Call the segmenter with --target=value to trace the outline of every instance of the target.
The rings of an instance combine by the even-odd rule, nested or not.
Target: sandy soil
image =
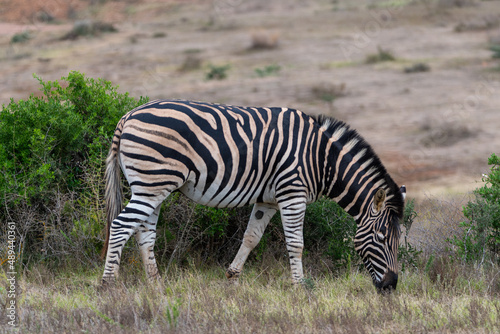
[[[73,7],[51,11],[52,6],[37,7],[38,2],[16,0],[7,2],[17,10],[0,10],[0,103],[7,104],[10,98],[22,99],[38,92],[37,82],[32,77],[33,72],[48,80],[55,80],[73,70],[83,71],[88,76],[106,78],[133,96],[146,95],[152,98],[183,98],[243,105],[288,106],[313,114],[325,113],[347,121],[371,143],[397,182],[407,185],[410,197],[443,196],[459,196],[477,187],[483,173],[488,170],[486,160],[492,152],[500,153],[500,71],[494,70],[500,63],[492,59],[487,44],[500,38],[500,1],[479,2],[475,5],[460,7],[445,4],[453,1],[418,2],[402,1],[403,6],[393,7],[388,3],[353,1],[310,1],[306,6],[299,1],[280,1],[276,0],[245,2],[240,0],[190,1],[143,1],[107,2],[88,7],[88,2],[77,0],[68,3]],[[97,19],[113,23],[120,32],[72,41],[59,40],[71,28],[74,20]],[[227,79],[218,81],[205,80],[209,64],[219,65],[230,64]],[[365,64],[366,55],[375,54],[379,46],[395,55],[396,61]],[[254,50],[250,47],[261,35],[278,41],[275,48]],[[260,78],[254,70],[273,64],[281,66],[278,73]],[[29,29],[33,38],[25,43],[11,44],[12,35]],[[404,74],[404,69],[417,63],[426,63],[431,69],[427,72]],[[41,10],[48,11],[56,23],[44,23],[39,20]],[[339,95],[333,102],[323,101],[317,90]],[[181,71],[188,58],[200,63],[200,67]]]

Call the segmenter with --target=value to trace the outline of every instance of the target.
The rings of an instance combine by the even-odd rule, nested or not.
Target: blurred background
[[[482,174],[488,171],[487,158],[500,148],[500,38],[500,1],[446,0],[382,1],[214,0],[210,1],[152,0],[0,0],[0,103],[27,98],[30,94],[41,95],[35,73],[45,80],[56,80],[76,69],[89,77],[107,79],[134,97],[189,99],[238,105],[283,106],[299,109],[310,114],[325,114],[344,120],[359,131],[374,148],[398,184],[407,184],[409,196],[420,201],[430,198],[460,198],[480,185]]]

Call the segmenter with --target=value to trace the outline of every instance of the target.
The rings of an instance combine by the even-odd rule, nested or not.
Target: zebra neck
[[[336,166],[330,166],[330,175],[327,175],[327,188],[324,194],[336,202],[349,214],[357,220],[368,209],[374,194],[378,188],[382,187],[387,189],[386,181],[381,171],[368,164],[357,165],[350,169],[350,164],[345,165],[341,164],[336,164]]]
[[[369,212],[373,196],[379,187],[385,189],[387,193],[386,203],[395,200],[395,209],[399,214],[403,205],[399,200],[399,189],[387,172],[380,160],[371,147],[358,133],[343,122],[332,118],[320,117],[317,123],[321,124],[319,130],[324,130],[321,140],[320,147],[324,147],[323,155],[319,161],[322,184],[320,195],[325,195],[338,203],[348,213],[357,220],[364,214]]]
[[[372,201],[373,195],[378,188],[383,185],[381,183],[369,183],[362,185],[356,185],[356,187],[347,185],[339,185],[338,190],[332,192],[336,195],[328,196],[340,205],[346,212],[357,220],[368,210]]]

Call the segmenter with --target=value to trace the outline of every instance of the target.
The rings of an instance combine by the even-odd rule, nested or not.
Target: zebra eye
[[[379,240],[379,241],[384,242],[385,240],[385,235],[383,233],[379,232],[378,231],[377,236]]]

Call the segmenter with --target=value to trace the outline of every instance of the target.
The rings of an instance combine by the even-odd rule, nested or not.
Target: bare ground
[[[147,95],[151,98],[182,98],[242,105],[294,107],[311,114],[326,113],[348,122],[370,142],[396,181],[407,186],[411,197],[423,199],[428,196],[459,197],[477,187],[483,173],[487,172],[486,158],[493,152],[499,153],[500,141],[500,71],[494,69],[500,64],[492,59],[488,44],[500,38],[500,1],[476,2],[466,0],[467,6],[459,7],[452,1],[406,1],[390,3],[351,1],[312,1],[305,5],[301,2],[276,0],[247,2],[238,0],[194,1],[145,1],[106,2],[88,7],[88,1],[73,0],[63,8],[50,6],[51,2],[16,1],[2,2],[0,13],[0,103],[26,98],[32,93],[39,94],[37,83],[32,76],[34,72],[47,80],[55,80],[75,69],[89,76],[108,79],[133,96]],[[72,27],[74,20],[97,19],[115,24],[120,32],[72,40],[60,40]],[[230,65],[227,79],[218,81],[204,79],[210,65]],[[365,64],[366,55],[377,53],[379,47],[392,53],[396,61]],[[266,77],[256,76],[255,69],[273,64],[281,66],[278,72]],[[25,43],[10,43],[12,36],[27,29],[33,38]],[[275,42],[270,49],[252,49],[260,35]],[[426,63],[431,71],[407,74],[404,69],[418,63]],[[41,22],[39,11],[48,12],[55,19],[50,23]],[[189,59],[193,60],[192,70],[180,70]],[[316,93],[319,88],[330,94],[326,99]],[[324,101],[337,95],[333,102]]]

